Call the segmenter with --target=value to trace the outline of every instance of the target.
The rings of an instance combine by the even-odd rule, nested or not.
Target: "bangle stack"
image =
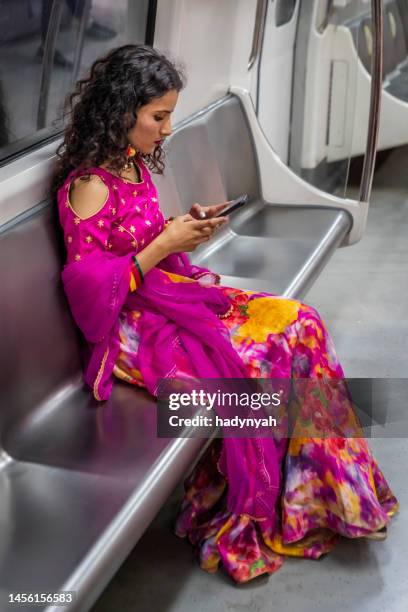
[[[133,276],[134,280],[136,284],[136,288],[142,284],[144,283],[144,276],[141,268],[136,256],[132,256],[132,261],[131,272]]]

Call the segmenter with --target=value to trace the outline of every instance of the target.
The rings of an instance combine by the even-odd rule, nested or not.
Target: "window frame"
[[[6,152],[5,155],[0,154],[0,169],[22,157],[31,153],[40,148],[58,140],[62,137],[65,128],[61,126],[55,127],[49,126],[33,133],[23,138],[5,145],[1,147],[1,150]],[[147,16],[146,23],[144,44],[153,46],[156,26],[157,8],[157,0],[148,0]],[[24,142],[23,149],[21,147]]]

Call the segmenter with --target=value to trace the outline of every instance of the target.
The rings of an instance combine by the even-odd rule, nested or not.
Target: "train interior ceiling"
[[[270,602],[303,612],[337,610],[346,602],[349,610],[401,612],[407,609],[408,585],[403,569],[408,545],[406,530],[408,491],[398,468],[406,459],[408,446],[398,415],[391,419],[397,429],[388,438],[367,427],[370,442],[401,504],[401,512],[381,550],[371,543],[344,542],[318,566],[292,559],[276,577],[236,590],[222,575],[208,576],[190,559],[190,549],[171,535],[171,520],[180,495],[182,479],[205,446],[196,439],[167,447],[157,442],[150,415],[155,404],[132,390],[118,390],[116,408],[124,422],[143,409],[130,429],[138,439],[145,476],[127,473],[125,445],[105,476],[91,471],[105,461],[103,440],[99,440],[95,464],[82,462],[74,433],[84,439],[75,418],[97,439],[104,422],[79,414],[90,400],[81,383],[76,337],[67,318],[66,307],[57,279],[61,265],[50,222],[49,177],[64,127],[63,102],[77,80],[84,77],[94,61],[113,48],[129,43],[150,43],[182,64],[188,79],[173,116],[174,133],[166,147],[168,162],[164,176],[155,178],[165,216],[187,212],[194,200],[206,204],[232,199],[247,190],[251,197],[248,209],[236,216],[211,249],[199,249],[193,260],[222,274],[224,284],[305,299],[318,308],[331,331],[348,377],[407,378],[405,348],[408,329],[406,279],[408,252],[405,236],[408,219],[408,0],[382,0],[383,46],[376,172],[372,189],[363,169],[375,158],[370,138],[376,34],[372,0],[115,0],[0,0],[0,240],[2,293],[0,300],[1,363],[0,464],[0,608],[8,611],[6,593],[36,586],[78,590],[77,611],[110,612],[127,602],[127,609],[151,610],[153,596],[160,611],[209,610],[271,609]],[[32,322],[25,320],[20,295],[28,303],[30,286],[42,294],[33,301]],[[56,527],[65,506],[73,511],[69,537]],[[24,330],[36,345],[24,357],[16,342]],[[75,503],[74,494],[98,514],[93,524]],[[56,356],[44,319],[48,318],[62,347]],[[99,514],[111,487],[118,499]],[[170,463],[160,480],[156,473],[165,460]],[[67,548],[64,560],[57,551],[58,542]],[[33,542],[43,542],[43,555],[36,552]],[[24,568],[36,566],[29,580]],[[26,508],[33,503],[31,518]],[[121,518],[127,530],[118,527]]]

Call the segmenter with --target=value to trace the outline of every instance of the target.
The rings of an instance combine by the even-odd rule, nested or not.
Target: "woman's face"
[[[170,90],[160,98],[156,98],[139,109],[137,113],[137,120],[134,126],[128,133],[128,142],[143,154],[151,154],[164,138],[170,135],[172,131],[170,117],[176,105],[179,93],[175,90]]]

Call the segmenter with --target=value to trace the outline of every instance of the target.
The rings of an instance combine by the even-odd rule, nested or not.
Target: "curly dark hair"
[[[51,181],[51,193],[53,197],[72,169],[97,166],[109,159],[109,168],[117,173],[126,164],[127,133],[137,122],[137,109],[171,90],[179,91],[184,87],[185,79],[182,69],[152,47],[140,44],[129,44],[112,50],[104,57],[94,62],[88,77],[78,81],[73,92],[67,96],[64,108],[64,116],[69,118],[62,144],[58,147],[57,154],[58,159]],[[141,155],[147,166],[155,173],[162,174],[164,167],[162,146],[158,145],[151,155]]]

